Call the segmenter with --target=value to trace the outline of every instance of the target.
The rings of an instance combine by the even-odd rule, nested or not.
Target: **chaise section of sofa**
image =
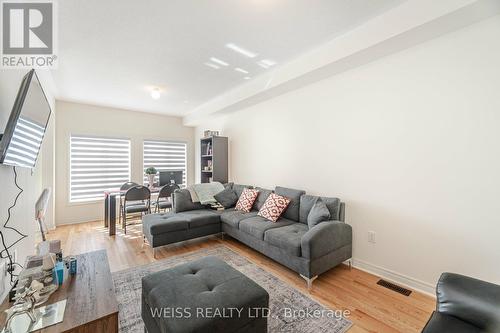
[[[143,235],[153,249],[154,253],[154,257],[156,257],[156,251],[158,247],[182,241],[210,235],[221,233],[220,213],[209,209],[198,203],[193,203],[188,190],[183,189],[176,191],[173,195],[173,208],[172,212],[154,214],[150,214],[143,217]]]
[[[251,212],[246,213],[238,211],[233,207],[222,211],[214,211],[206,208],[198,203],[193,203],[188,190],[177,190],[173,195],[173,211],[169,213],[147,215],[143,221],[144,236],[153,248],[185,240],[222,232],[230,236],[300,274],[307,281],[309,289],[314,279],[319,275],[345,261],[350,261],[352,254],[352,227],[344,222],[345,206],[338,198],[323,197],[307,195],[304,191],[279,186],[272,190],[256,187],[260,192]],[[292,201],[277,222],[271,222],[258,215],[258,211],[272,192],[285,196]],[[331,216],[330,220],[321,222],[309,229],[307,218],[315,202],[320,199],[325,203]],[[230,184],[225,186],[232,188],[238,197],[248,185]]]

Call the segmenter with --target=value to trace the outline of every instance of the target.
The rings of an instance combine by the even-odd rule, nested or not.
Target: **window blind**
[[[149,167],[155,167],[158,171],[179,170],[183,170],[183,186],[186,186],[186,171],[187,147],[186,143],[171,141],[156,141],[149,140],[144,141],[143,150],[143,166],[144,170]],[[148,183],[146,175],[144,177],[144,184]],[[158,173],[155,178],[155,182],[158,182]]]
[[[43,137],[45,128],[27,119],[20,117],[15,127],[13,135],[4,160],[4,164],[15,165],[19,165],[29,167],[34,167]]]
[[[118,188],[124,183],[130,180],[130,140],[80,136],[72,135],[70,139],[70,202],[92,201],[102,199],[104,195],[103,192],[109,189]]]

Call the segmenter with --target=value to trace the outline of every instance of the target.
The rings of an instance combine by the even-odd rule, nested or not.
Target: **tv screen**
[[[0,163],[8,165],[33,168],[36,162],[51,112],[50,106],[36,74],[33,68],[23,79],[19,89],[8,121],[0,142]]]

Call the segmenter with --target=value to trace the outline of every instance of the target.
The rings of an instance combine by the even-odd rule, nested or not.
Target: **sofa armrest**
[[[191,195],[189,191],[185,189],[176,189],[172,195],[172,208],[173,212],[177,213],[185,211],[202,209],[206,207],[198,202],[194,203],[191,198]]]
[[[457,274],[449,273],[443,273],[438,281],[436,289],[437,301],[437,311],[444,314],[451,315],[476,326],[484,330],[488,330],[494,328],[498,328],[500,317],[500,286],[473,278]]]
[[[346,245],[352,244],[352,227],[349,225],[339,221],[323,221],[306,232],[302,237],[301,242],[302,256],[309,259],[314,259],[320,257]]]

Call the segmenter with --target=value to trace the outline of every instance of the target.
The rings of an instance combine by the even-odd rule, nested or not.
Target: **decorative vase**
[[[153,174],[149,174],[147,175],[148,177],[149,187],[152,188],[154,187],[154,181],[155,175]]]

